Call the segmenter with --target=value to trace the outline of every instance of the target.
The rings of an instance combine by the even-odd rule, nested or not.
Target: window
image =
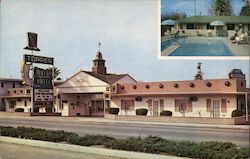
[[[227,24],[227,30],[235,30],[235,25],[233,24]]]
[[[78,108],[80,105],[80,101],[77,101],[76,104]]]
[[[210,24],[207,24],[207,29],[212,29],[213,31],[214,27],[215,26],[211,26]]]
[[[211,112],[211,99],[207,99],[206,102],[207,112]]]
[[[16,105],[16,101],[15,100],[13,101],[9,101],[9,108],[14,108]]]
[[[187,29],[194,29],[194,24],[187,24]]]
[[[191,101],[187,99],[175,99],[175,111],[178,112],[192,112],[192,101]]]
[[[131,111],[135,109],[134,100],[121,100],[121,109],[123,110],[127,110]]]
[[[148,99],[147,104],[148,102],[148,110],[151,111],[152,111],[152,99]]]
[[[27,92],[25,93],[30,94],[30,90],[29,89],[25,91]]]
[[[15,83],[13,83],[12,86],[12,88],[15,88]]]
[[[196,30],[197,29],[203,30],[203,24],[197,24],[196,26]]]
[[[2,81],[1,83],[1,87],[3,88],[4,87],[4,83]]]
[[[221,111],[222,113],[226,113],[227,111],[227,100],[225,99],[221,99]]]
[[[25,99],[24,104],[24,106],[27,106],[27,101]]]
[[[164,109],[164,100],[162,99],[160,99],[160,111],[163,111]]]

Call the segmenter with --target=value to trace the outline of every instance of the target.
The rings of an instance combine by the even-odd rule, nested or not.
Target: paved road
[[[71,118],[62,120],[56,120],[59,118],[40,118],[30,117],[23,118],[19,117],[13,118],[4,117],[0,117],[0,125],[5,126],[27,126],[40,128],[51,129],[59,129],[78,133],[79,135],[94,134],[99,134],[111,136],[119,138],[125,138],[133,136],[140,136],[144,137],[150,135],[156,135],[167,139],[174,140],[188,140],[197,142],[202,141],[215,141],[232,142],[238,145],[243,146],[249,146],[249,130],[243,129],[214,128],[208,127],[201,127],[166,125],[139,124],[134,122],[128,123],[111,122],[102,122],[93,120],[91,121],[83,121],[75,120]]]
[[[88,154],[76,152],[66,151],[50,149],[38,147],[36,147],[24,145],[15,144],[7,143],[0,142],[0,159],[119,159],[117,158]]]

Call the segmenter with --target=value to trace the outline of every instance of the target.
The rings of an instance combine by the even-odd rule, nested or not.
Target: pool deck
[[[250,56],[250,44],[244,44],[232,43],[230,39],[228,37],[224,37],[223,39],[225,43],[233,54],[233,56]],[[168,56],[181,46],[178,45],[173,45],[165,49],[161,52],[161,56]],[[161,42],[168,40],[169,40],[172,38],[164,37],[165,36],[161,37]],[[205,37],[199,37],[194,36],[190,37],[187,38],[207,38]],[[217,38],[215,37],[208,37],[211,38]]]
[[[232,42],[229,38],[225,38],[224,41],[225,43],[233,54],[235,55],[233,56],[250,56],[250,44],[244,44],[232,43]]]

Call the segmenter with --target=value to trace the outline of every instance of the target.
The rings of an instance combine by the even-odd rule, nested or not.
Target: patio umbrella
[[[224,26],[226,24],[224,22],[216,20],[217,21],[213,21],[209,24],[212,26]]]
[[[174,20],[168,19],[168,20],[163,21],[162,20],[161,25],[175,25],[176,22]]]

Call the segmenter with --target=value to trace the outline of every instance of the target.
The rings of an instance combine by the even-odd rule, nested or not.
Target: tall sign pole
[[[49,57],[37,56],[33,54],[33,51],[40,51],[40,50],[37,46],[37,34],[35,33],[30,33],[29,31],[28,36],[28,46],[23,49],[26,49],[31,50],[31,55],[25,54],[24,57],[24,62],[26,65],[29,64],[31,65],[31,74],[32,72],[31,82],[28,82],[28,80],[24,81],[25,83],[29,83],[32,88],[31,95],[31,112],[38,112],[33,110],[35,109],[33,108],[37,108],[39,113],[39,108],[44,107],[45,107],[46,112],[52,113],[53,112],[54,102],[54,81],[53,83],[54,75],[54,58]],[[34,63],[44,64],[49,65],[53,65],[52,69],[46,68],[48,69],[41,68],[34,66]],[[26,69],[24,74],[26,75],[27,78],[27,74],[29,74]]]
[[[249,120],[248,114],[249,116],[248,111],[248,93],[246,91],[245,96],[245,100],[246,114],[246,121],[250,121]]]
[[[40,51],[40,50],[37,46],[37,38],[38,38],[36,33],[28,32],[28,46],[27,46],[23,49],[30,50],[31,50],[31,54],[33,57],[33,51]],[[31,94],[31,111],[33,114],[34,110],[34,71],[33,62],[31,62],[31,67],[32,75],[31,79],[32,79],[31,85],[32,89]]]

